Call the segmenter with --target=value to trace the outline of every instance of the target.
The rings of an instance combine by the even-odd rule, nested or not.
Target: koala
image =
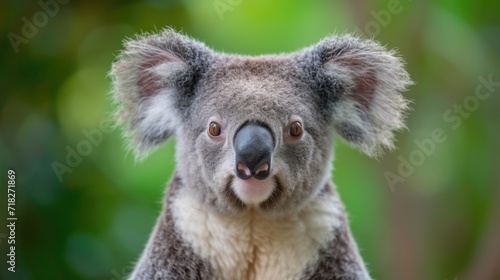
[[[249,56],[217,52],[194,39],[168,28],[156,34],[143,34],[125,41],[123,50],[112,65],[113,99],[117,106],[116,116],[132,149],[140,159],[174,135],[176,139],[176,170],[168,186],[162,210],[146,246],[129,279],[260,279],[371,279],[350,231],[344,206],[331,179],[333,152],[333,138],[337,135],[370,156],[378,157],[384,149],[394,149],[394,131],[403,129],[408,102],[401,94],[412,82],[401,58],[393,51],[389,51],[376,42],[351,35],[331,36],[310,47],[288,54]]]

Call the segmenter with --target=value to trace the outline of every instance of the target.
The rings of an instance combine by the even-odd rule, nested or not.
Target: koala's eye
[[[220,135],[221,133],[221,129],[220,125],[216,122],[212,122],[209,124],[208,131],[209,135],[215,137]]]
[[[289,135],[295,137],[301,136],[303,131],[302,128],[302,126],[300,122],[297,121],[293,123],[289,126]]]

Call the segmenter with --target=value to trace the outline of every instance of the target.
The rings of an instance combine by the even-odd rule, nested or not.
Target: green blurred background
[[[171,26],[201,40],[218,51],[248,54],[288,52],[313,44],[328,34],[356,31],[380,41],[389,48],[397,48],[406,61],[408,70],[416,83],[405,95],[414,102],[408,120],[409,131],[397,133],[399,149],[378,160],[371,159],[337,140],[334,179],[348,210],[354,235],[375,279],[417,280],[426,279],[500,279],[500,125],[500,85],[496,82],[485,87],[483,80],[500,81],[500,1],[412,1],[408,0],[346,1],[183,0],[107,1],[62,1],[45,12],[38,1],[11,0],[1,3],[0,27],[2,38],[0,45],[0,169],[2,173],[0,196],[0,279],[124,279],[143,248],[160,209],[165,186],[175,167],[173,156],[175,141],[168,142],[142,163],[135,163],[133,155],[124,148],[120,129],[110,132],[109,116],[113,109],[109,100],[110,80],[107,76],[111,63],[121,48],[123,39],[139,32],[148,32]],[[7,171],[10,167],[16,171],[16,273],[7,272]],[[429,140],[437,128],[444,134],[438,142]],[[76,150],[84,152],[80,160],[67,156]],[[427,152],[419,148],[418,142],[427,144]],[[26,21],[39,25],[31,29]],[[474,97],[478,91],[483,99]]]

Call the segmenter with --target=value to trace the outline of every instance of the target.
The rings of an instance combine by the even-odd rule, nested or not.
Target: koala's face
[[[198,85],[190,108],[178,138],[179,153],[178,162],[187,161],[182,165],[188,178],[200,177],[200,182],[215,196],[209,195],[220,208],[243,209],[249,206],[255,206],[264,211],[282,211],[286,209],[296,209],[318,191],[329,172],[332,126],[321,113],[321,104],[306,81],[302,81],[299,73],[286,57],[270,57],[253,58],[222,55],[216,58],[207,74]],[[196,158],[187,158],[187,154]]]
[[[115,87],[115,99],[120,104],[119,115],[121,121],[126,124],[127,134],[140,152],[147,150],[175,134],[177,142],[177,174],[189,190],[207,204],[221,211],[234,213],[251,207],[272,214],[285,213],[299,209],[322,189],[329,178],[334,133],[371,155],[376,155],[380,146],[392,147],[393,130],[403,127],[402,118],[406,103],[400,94],[410,82],[400,60],[374,42],[361,40],[349,36],[324,40],[317,45],[289,55],[250,57],[215,53],[200,43],[167,29],[163,34],[150,36],[129,43],[112,70]]]

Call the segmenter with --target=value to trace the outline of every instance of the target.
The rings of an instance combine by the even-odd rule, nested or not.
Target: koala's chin
[[[277,182],[275,177],[270,177],[263,180],[259,180],[254,178],[250,178],[246,180],[243,180],[237,177],[233,177],[231,185],[232,189],[236,195],[244,204],[255,207],[264,202],[271,199],[273,193],[276,189]]]

